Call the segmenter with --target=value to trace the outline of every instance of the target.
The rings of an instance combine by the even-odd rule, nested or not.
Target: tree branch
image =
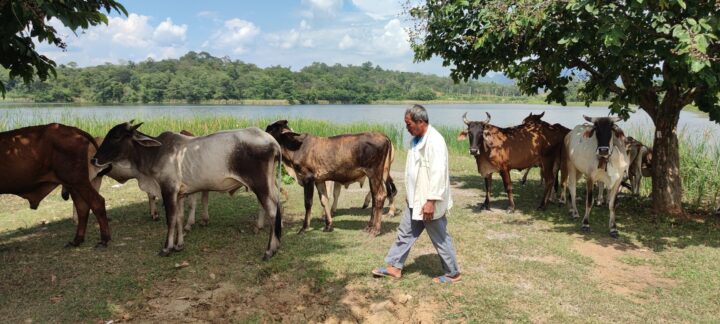
[[[588,63],[576,58],[571,61],[578,67],[587,71],[595,77],[602,79],[604,79],[605,76],[595,69]],[[612,92],[616,94],[621,94],[624,89],[623,89],[613,82],[608,85],[608,89]]]

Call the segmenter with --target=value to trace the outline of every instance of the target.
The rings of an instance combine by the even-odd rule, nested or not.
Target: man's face
[[[422,121],[418,121],[416,122],[412,120],[411,115],[407,114],[404,119],[405,120],[406,128],[411,135],[414,136],[421,136],[425,134],[423,134],[424,126],[424,122]]]

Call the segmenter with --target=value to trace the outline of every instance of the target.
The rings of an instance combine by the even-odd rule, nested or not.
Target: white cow
[[[610,217],[609,221],[610,235],[615,238],[619,236],[616,226],[614,209],[617,192],[623,178],[628,169],[629,164],[624,141],[625,137],[623,131],[614,123],[619,121],[620,117],[599,117],[593,118],[582,116],[593,125],[577,125],[565,138],[565,149],[563,153],[564,161],[563,188],[568,187],[571,195],[570,214],[575,218],[579,217],[576,205],[576,185],[578,174],[586,176],[586,207],[582,225],[583,231],[590,231],[589,217],[593,204],[593,185],[596,181],[608,186],[609,210]]]

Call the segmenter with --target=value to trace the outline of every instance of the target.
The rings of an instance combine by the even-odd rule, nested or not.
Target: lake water
[[[6,129],[12,129],[16,125],[25,125],[40,116],[42,120],[59,120],[63,117],[74,117],[124,121],[134,119],[141,121],[158,117],[178,118],[200,116],[230,116],[247,119],[262,118],[294,119],[299,118],[324,120],[337,123],[351,123],[360,121],[374,123],[391,123],[403,127],[404,112],[408,105],[301,105],[279,106],[229,105],[148,105],[86,106],[31,104],[0,104],[0,113],[6,125]],[[467,111],[469,120],[485,120],[485,111],[492,115],[491,123],[498,126],[505,127],[519,124],[530,113],[539,113],[545,111],[544,120],[551,123],[560,123],[569,128],[584,122],[582,115],[594,116],[607,116],[609,109],[602,107],[567,106],[515,104],[434,104],[425,106],[428,110],[431,124],[458,127],[463,126],[462,115]],[[679,130],[699,135],[714,141],[720,139],[720,126],[701,115],[682,111],[679,123]],[[621,127],[630,130],[646,130],[649,134],[654,128],[651,120],[645,112],[640,110],[632,115],[628,121],[620,123]]]

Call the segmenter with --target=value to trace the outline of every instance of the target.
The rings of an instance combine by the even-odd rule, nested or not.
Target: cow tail
[[[91,135],[84,131],[76,128],[80,134],[81,135],[87,139],[88,139],[91,144],[96,148],[94,149],[98,149],[99,147],[94,137],[91,136]]]
[[[278,156],[277,175],[276,179],[277,195],[277,200],[278,198],[277,204],[274,229],[276,237],[280,239],[282,235],[282,219],[281,204],[280,202],[281,198],[282,170],[282,150],[278,143]]]
[[[389,147],[390,147],[388,154],[386,154],[385,161],[383,169],[383,177],[386,188],[387,194],[389,197],[394,198],[397,193],[397,189],[391,176],[390,173],[391,164],[394,159],[394,147],[388,138]]]

